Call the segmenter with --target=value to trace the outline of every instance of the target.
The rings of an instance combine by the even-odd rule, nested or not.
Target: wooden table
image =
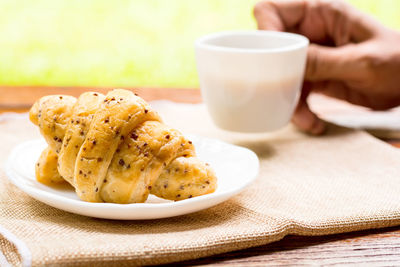
[[[287,236],[283,240],[263,246],[218,255],[206,258],[173,264],[170,266],[195,265],[222,265],[251,266],[280,265],[341,265],[345,264],[354,265],[373,265],[400,266],[400,226],[396,227],[377,230],[369,230],[343,234],[315,237]],[[101,92],[106,92],[111,88],[57,87],[0,87],[0,112],[26,112],[35,100],[44,95],[53,94],[67,94],[77,96],[84,91],[93,90]],[[147,100],[167,99],[179,102],[196,103],[202,102],[199,90],[179,89],[166,89],[137,88],[131,89]],[[400,147],[400,140],[384,140],[395,146]]]

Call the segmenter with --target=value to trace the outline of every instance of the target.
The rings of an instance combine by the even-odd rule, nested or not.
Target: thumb
[[[339,47],[329,47],[311,44],[308,49],[306,70],[305,75],[305,81],[320,81],[329,80],[346,81],[360,78],[361,72],[356,70],[360,62],[358,59],[359,51],[357,51],[357,45],[351,44]]]
[[[313,86],[311,83],[305,82],[302,91],[300,99],[297,107],[292,118],[292,122],[302,131],[306,132],[313,135],[320,135],[324,133],[326,129],[326,125],[324,121],[323,121],[316,115],[311,111],[307,102],[308,95],[311,91]]]

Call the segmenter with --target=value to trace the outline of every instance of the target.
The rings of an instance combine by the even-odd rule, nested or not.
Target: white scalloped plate
[[[44,140],[33,140],[22,143],[13,149],[5,166],[6,173],[12,183],[32,197],[42,202],[59,209],[78,214],[93,217],[109,219],[130,220],[164,218],[186,214],[206,209],[222,202],[239,193],[257,177],[259,166],[259,162],[255,153],[248,149],[212,139],[191,135],[189,137],[194,143],[198,157],[204,161],[209,163],[216,173],[218,180],[218,187],[215,193],[175,202],[166,200],[150,195],[148,200],[144,203],[124,204],[102,203],[91,203],[80,200],[75,193],[72,187],[50,187],[35,181],[35,164],[46,144]]]

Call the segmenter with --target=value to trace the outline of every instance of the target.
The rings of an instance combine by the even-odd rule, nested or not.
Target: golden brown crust
[[[184,141],[184,137],[177,131],[157,121],[147,121],[142,124],[128,136],[126,140],[118,149],[114,156],[106,176],[101,195],[103,200],[108,201],[118,199],[118,203],[125,203],[144,202],[147,198],[152,186],[164,167],[168,165],[175,157],[177,153],[181,148],[181,145]]]
[[[56,153],[49,147],[47,147],[41,154],[40,158],[39,158],[37,164],[36,162],[35,171],[36,177],[38,181],[45,184],[60,183],[64,183],[65,181],[62,176],[58,173],[57,166],[58,157]]]
[[[81,95],[77,102],[73,97],[48,96],[41,99],[35,103],[30,112],[30,118],[33,123],[37,124],[55,156],[59,153],[58,166],[61,176],[57,172],[55,161],[49,159],[47,163],[55,169],[52,175],[62,177],[74,186],[79,197],[83,200],[91,202],[133,203],[146,201],[150,192],[164,198],[175,200],[179,200],[213,192],[216,187],[216,177],[210,168],[195,158],[194,146],[180,132],[169,127],[162,123],[160,118],[143,99],[126,90],[116,89],[108,93],[106,97],[98,93],[89,92]],[[163,187],[168,180],[171,187]]]
[[[103,94],[92,92],[86,92],[81,95],[73,107],[70,119],[67,124],[65,136],[64,136],[61,149],[59,154],[58,167],[59,173],[72,185],[74,185],[74,172],[76,160],[78,154],[84,141],[94,115],[103,101],[105,97]]]
[[[126,90],[117,89],[109,92],[93,119],[86,137],[81,149],[78,154],[75,168],[74,179],[78,196],[83,200],[91,202],[98,202],[102,201],[100,194],[101,187],[105,178],[110,163],[117,148],[129,134],[141,123],[148,120],[160,120],[157,114],[150,110],[150,106],[142,99],[136,96],[131,92]]]
[[[197,157],[179,157],[174,160],[163,171],[155,183],[151,192],[153,194],[162,198],[176,201],[190,198],[211,193],[215,191],[217,186],[217,180],[214,172],[208,165],[202,162]]]
[[[76,101],[76,97],[61,95],[51,95],[43,97],[33,105],[29,115],[32,122],[38,125],[41,133],[46,140],[50,147],[54,152],[59,153],[61,146],[62,141],[66,131],[67,123],[71,115],[72,108]]]

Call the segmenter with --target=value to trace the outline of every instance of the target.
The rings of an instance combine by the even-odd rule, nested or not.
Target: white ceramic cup
[[[262,132],[276,130],[286,125],[291,118],[299,97],[304,75],[307,53],[307,49],[309,42],[306,37],[297,34],[269,31],[257,31],[231,31],[212,34],[202,37],[195,42],[196,59],[201,91],[203,98],[216,125],[223,129],[241,132]]]

